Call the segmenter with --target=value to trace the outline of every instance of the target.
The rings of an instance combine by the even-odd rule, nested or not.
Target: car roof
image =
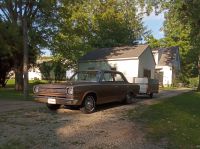
[[[110,72],[117,73],[121,73],[121,72],[113,70],[105,70],[101,69],[98,69],[94,70],[82,70],[77,72]]]

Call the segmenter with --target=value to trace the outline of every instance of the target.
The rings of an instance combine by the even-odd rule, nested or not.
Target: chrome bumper
[[[40,96],[35,96],[34,99],[36,102],[46,103],[53,104],[68,105],[79,105],[79,100],[77,99],[70,99],[66,98],[54,97]],[[56,102],[52,102],[52,100],[54,101]]]

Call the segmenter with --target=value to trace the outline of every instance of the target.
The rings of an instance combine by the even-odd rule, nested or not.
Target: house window
[[[144,77],[151,78],[151,70],[145,69],[144,68],[143,75]]]

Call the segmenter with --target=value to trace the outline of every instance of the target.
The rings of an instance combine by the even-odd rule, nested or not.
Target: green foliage
[[[57,61],[53,63],[53,70],[55,78],[55,82],[56,81],[64,80],[62,79],[66,77],[66,70],[63,64],[61,63],[63,62]]]
[[[50,83],[53,79],[56,83],[56,81],[60,81],[64,79],[66,74],[66,68],[63,62],[58,60],[52,60],[50,61],[41,63],[40,65],[39,63],[39,68],[42,74],[43,79],[46,80],[50,81]]]
[[[147,137],[156,141],[160,140],[165,139],[167,143],[167,148],[196,148],[200,143],[200,115],[200,94],[195,92],[186,93],[175,97],[173,97],[158,104],[142,107],[129,111],[128,115],[130,119],[138,121],[140,123],[144,124],[146,129],[143,131],[147,132]]]
[[[182,0],[175,1],[171,0],[167,1],[159,1],[159,0],[155,3],[150,5],[165,11],[165,19],[164,26],[163,30],[165,34],[165,38],[158,40],[157,40],[150,36],[147,40],[149,44],[153,47],[162,47],[179,46],[179,48],[181,59],[181,75],[183,79],[182,81],[187,81],[190,77],[194,77],[198,75],[198,67],[197,67],[199,59],[198,57],[200,52],[200,28],[199,24],[200,18],[198,14],[200,13],[200,1],[194,0],[189,1],[185,0],[180,1]]]
[[[70,1],[62,1],[62,6],[58,10],[58,16],[63,19],[58,20],[57,25],[58,29],[56,34],[53,39],[54,41],[52,45],[54,53],[62,56],[62,59],[66,59],[69,67],[74,67],[79,57],[83,55],[87,52],[95,48],[104,47],[110,47],[115,46],[128,45],[133,44],[133,42],[141,36],[144,30],[141,20],[137,14],[136,16],[136,3],[130,0],[126,1],[120,1],[114,0],[102,1],[96,0],[92,1],[88,0],[81,1],[77,0],[72,2]]]
[[[195,88],[193,87],[198,87],[199,80],[197,76],[196,78],[190,78],[189,81],[189,86]]]
[[[1,26],[0,29],[4,36],[0,37],[2,42],[4,46],[3,45],[2,51],[8,55],[13,60],[14,66],[9,66],[9,69],[13,69],[15,71],[16,81],[16,86],[21,87],[15,89],[21,89],[23,86],[22,82],[23,76],[23,65],[31,66],[29,64],[35,64],[36,58],[39,53],[41,47],[47,46],[50,36],[52,28],[49,20],[54,17],[54,7],[56,6],[57,2],[53,0],[47,1],[16,1],[0,0],[0,23],[4,24],[4,26]],[[27,61],[23,63],[23,57],[27,58],[29,63],[25,64]],[[25,38],[25,33],[29,34],[28,35],[28,39]],[[27,30],[25,32],[25,26],[27,26]],[[28,52],[23,52],[27,49]],[[0,53],[0,56],[2,56],[2,53]],[[27,25],[24,23],[27,22]]]
[[[4,40],[8,40],[9,38],[9,29],[5,29],[6,25],[6,23],[0,21],[0,85],[3,87],[7,86],[6,85],[6,80],[9,72],[10,72],[14,65],[14,60],[12,58],[12,54],[8,52],[10,51],[9,50],[11,45],[10,45]]]
[[[52,63],[48,62],[44,62],[40,64],[39,63],[39,68],[42,75],[42,78],[45,80],[51,80],[50,76],[50,72],[52,67]]]

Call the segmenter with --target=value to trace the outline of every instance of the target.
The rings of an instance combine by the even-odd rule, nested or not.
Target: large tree
[[[28,92],[28,66],[30,63],[29,59],[35,57],[39,50],[39,46],[44,45],[44,39],[48,40],[47,34],[51,24],[48,24],[47,21],[53,12],[52,6],[56,6],[56,2],[52,1],[32,0],[14,0],[16,1],[10,0],[0,0],[0,16],[2,21],[7,23],[9,28],[12,28],[13,32],[11,34],[13,40],[11,44],[10,52],[13,56],[14,61],[15,81],[15,86],[16,90],[22,90],[24,85],[24,95],[27,96]],[[9,42],[11,41],[6,41]],[[3,49],[6,50],[8,49]]]
[[[8,35],[10,35],[9,32],[10,32],[9,28],[6,28],[7,24],[3,22],[0,19],[0,85],[3,87],[5,87],[7,78],[6,78],[11,70],[14,64],[13,61],[11,53],[8,52],[11,47],[6,41],[9,39],[11,40],[12,38]],[[5,50],[6,49],[8,50]]]
[[[160,0],[153,1],[155,2],[150,5],[157,8],[161,11],[165,11],[165,19],[164,28],[165,38],[158,40],[152,39],[154,38],[150,38],[149,42],[154,46],[162,47],[173,46],[179,46],[180,48],[181,59],[182,67],[182,74],[183,78],[188,78],[197,75],[197,71],[200,51],[200,15],[199,17],[200,11],[200,1],[198,0],[179,0],[173,1],[175,0],[164,1]],[[200,90],[200,85],[199,88]]]
[[[66,59],[68,64],[72,66],[76,63],[77,59],[88,51],[95,48],[128,45],[134,44],[137,39],[140,38],[144,30],[141,20],[140,16],[136,14],[136,5],[135,1],[129,0],[124,1],[112,0],[101,1],[99,0],[77,0],[73,1],[62,1],[61,6],[58,13],[60,18],[57,23],[58,28],[56,36],[54,37],[54,41],[52,47],[54,47],[54,53],[58,54],[63,56],[63,59]]]

